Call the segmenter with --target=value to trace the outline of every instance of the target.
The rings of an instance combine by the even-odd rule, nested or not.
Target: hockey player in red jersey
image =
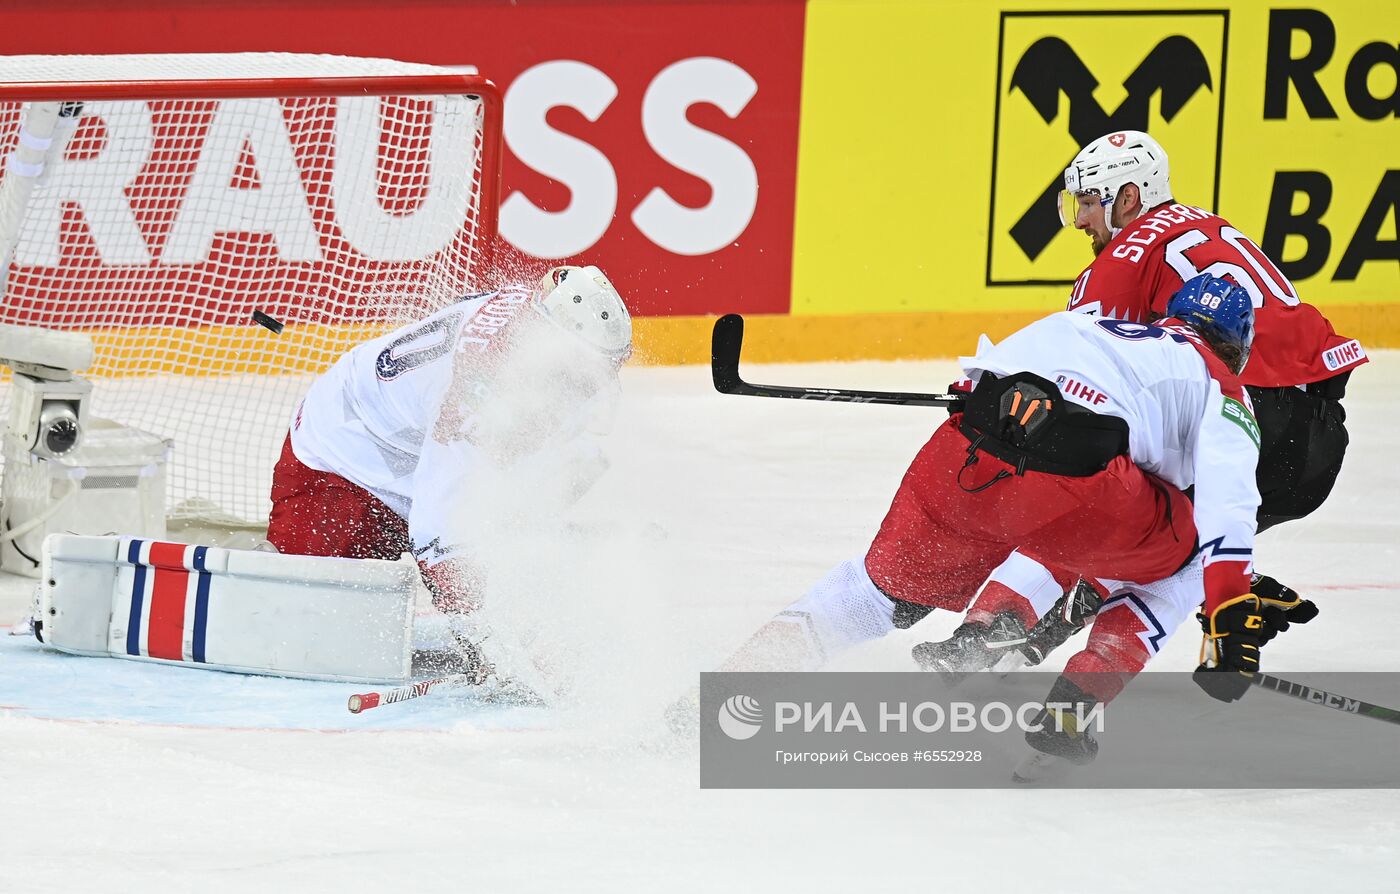
[[[1336,481],[1348,443],[1342,399],[1350,373],[1368,359],[1359,341],[1338,335],[1319,310],[1301,301],[1292,283],[1248,237],[1217,214],[1173,200],[1166,152],[1149,135],[1135,130],[1108,134],[1084,146],[1065,171],[1060,220],[1086,233],[1096,257],[1074,282],[1067,310],[1145,323],[1164,313],[1167,300],[1188,280],[1202,273],[1227,278],[1248,293],[1256,310],[1256,338],[1251,359],[1239,377],[1250,393],[1261,436],[1257,481],[1261,497],[1258,531],[1308,515],[1326,499]],[[1047,619],[1038,632],[1043,645],[1028,656],[1033,662],[1084,625],[1083,611],[1073,618],[1075,599],[1049,606],[1076,583],[1075,569],[1052,569],[1016,553],[994,573],[969,616],[971,626],[963,638],[970,651],[964,663],[966,670],[997,659],[976,647],[977,626],[1005,611]],[[1294,600],[1297,594],[1271,578],[1259,576],[1254,589]],[[1090,579],[1077,587],[1092,603],[1107,595]]]
[[[1050,700],[1079,704],[1110,700],[1191,612],[1202,605],[1208,647],[1197,681],[1216,698],[1238,699],[1258,665],[1259,646],[1281,626],[1265,619],[1266,600],[1251,592],[1252,550],[1259,499],[1254,477],[1259,435],[1237,373],[1250,355],[1253,311],[1246,294],[1226,281],[1202,276],[1173,300],[1174,317],[1152,325],[1066,313],[1051,315],[962,361],[972,388],[963,403],[915,456],[866,555],[834,567],[824,579],[760,630],[725,666],[730,670],[814,669],[844,649],[911,626],[936,608],[962,612],[992,569],[1016,546],[1037,561],[1133,585],[1122,613],[1106,613],[1087,649],[1073,660]],[[1070,740],[1033,741],[1031,745],[1081,762],[1092,757],[1092,741]],[[1024,639],[1027,628],[1011,615],[1002,635]],[[1140,636],[1144,617],[1155,628]],[[1295,607],[1274,605],[1272,615]]]
[[[519,286],[468,296],[427,318],[355,347],[314,383],[295,411],[284,450],[274,472],[268,539],[282,553],[396,560],[407,551],[415,556],[440,609],[468,611],[480,597],[479,568],[463,530],[463,520],[492,513],[482,497],[499,469],[549,453],[549,471],[558,478],[561,499],[576,498],[608,465],[590,431],[614,394],[618,367],[631,352],[631,319],[616,289],[596,267],[557,267],[537,287]]]
[[[1318,309],[1301,301],[1294,286],[1247,236],[1217,214],[1176,202],[1171,195],[1167,154],[1149,135],[1134,130],[1106,135],[1085,146],[1066,170],[1061,221],[1087,233],[1096,257],[1074,282],[1067,309],[1144,323],[1164,313],[1166,302],[1188,280],[1202,273],[1229,279],[1248,292],[1256,309],[1256,340],[1251,359],[1239,378],[1249,389],[1262,432],[1261,459],[1258,475],[1261,494],[1260,530],[1307,515],[1325,500],[1339,471],[1347,443],[1341,400],[1350,372],[1368,359],[1358,341],[1338,335]]]

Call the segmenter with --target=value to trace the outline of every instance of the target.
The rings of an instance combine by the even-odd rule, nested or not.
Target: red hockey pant
[[[915,457],[867,554],[866,567],[874,583],[890,597],[961,612],[990,573],[1015,547],[1052,568],[1071,569],[1086,576],[1147,582],[1167,577],[1180,568],[1194,550],[1197,537],[1190,500],[1178,489],[1142,471],[1125,456],[1115,457],[1104,471],[1083,478],[1029,471],[1017,476],[1015,468],[982,450],[967,469],[969,440],[957,429],[962,417],[956,414],[941,426]],[[1002,469],[1011,474],[977,493],[969,491],[988,483]]]
[[[337,475],[312,469],[298,460],[293,452],[289,435],[274,471],[271,495],[272,505],[267,538],[281,553],[290,554],[395,560],[411,549],[406,521],[368,491]]]

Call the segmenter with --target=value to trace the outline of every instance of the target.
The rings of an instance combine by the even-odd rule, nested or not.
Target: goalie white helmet
[[[1139,187],[1143,211],[1147,210],[1172,199],[1167,155],[1158,142],[1142,131],[1119,131],[1098,138],[1081,149],[1064,173],[1064,190],[1061,195],[1060,212],[1061,223],[1066,226],[1073,225],[1078,209],[1078,198],[1082,195],[1095,195],[1105,209],[1106,225],[1116,234],[1118,229],[1111,218],[1114,203],[1121,188],[1131,182]]]
[[[632,344],[632,325],[629,313],[619,294],[604,274],[595,266],[562,266],[551,269],[542,279],[535,292],[536,303],[545,317],[564,330],[578,337],[619,363],[630,355]]]

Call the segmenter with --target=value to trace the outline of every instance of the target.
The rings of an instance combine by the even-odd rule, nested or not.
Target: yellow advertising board
[[[1003,325],[1063,307],[1070,283],[1092,257],[1084,235],[1058,226],[1053,197],[1060,173],[1083,143],[1116,129],[1147,129],[1168,149],[1176,199],[1217,211],[1255,240],[1288,273],[1304,299],[1323,308],[1339,328],[1376,346],[1400,344],[1400,241],[1396,222],[1400,196],[1400,5],[1331,0],[1302,10],[1251,3],[1083,3],[1027,0],[1010,8],[969,0],[809,0],[798,171],[792,311],[795,318],[912,312],[992,316]],[[804,327],[815,339],[839,339],[842,326],[810,320]],[[915,356],[912,346],[898,344],[870,352],[882,356]],[[964,345],[926,345],[925,353],[957,353]]]

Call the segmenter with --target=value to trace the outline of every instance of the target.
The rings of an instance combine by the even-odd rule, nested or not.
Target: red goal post
[[[499,204],[503,107],[498,89],[486,78],[439,67],[386,60],[292,54],[221,54],[100,57],[0,57],[0,322],[88,332],[96,343],[95,363],[81,374],[94,380],[92,413],[174,439],[168,512],[173,518],[258,523],[266,519],[268,484],[294,405],[310,379],[356,343],[384,329],[428,314],[481,284],[488,275]],[[286,324],[279,335],[253,322],[254,310]]]

